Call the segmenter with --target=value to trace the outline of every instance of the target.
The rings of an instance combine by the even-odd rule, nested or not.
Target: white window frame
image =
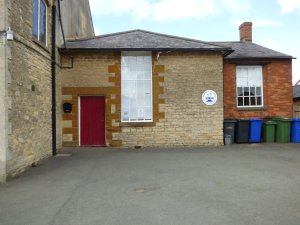
[[[37,31],[38,35],[36,38],[35,34],[33,34],[34,38],[35,38],[41,43],[47,47],[48,46],[47,43],[47,35],[48,37],[47,30],[47,25],[48,21],[46,20],[48,20],[47,16],[48,10],[47,4],[45,0],[37,0],[38,2],[38,13],[37,11],[38,16]],[[43,43],[40,39],[40,11],[41,7],[40,6],[41,2],[43,2],[45,6],[45,11],[46,9],[45,14],[45,43]],[[32,20],[32,34],[33,32],[33,28],[34,24]],[[33,1],[35,0],[31,0]],[[33,8],[31,9],[33,10]],[[31,12],[33,13],[35,12]]]
[[[264,107],[264,102],[263,79],[263,66],[259,65],[237,65],[236,68],[236,104],[237,108],[259,108]],[[261,72],[260,81],[261,86],[247,86],[249,89],[249,91],[251,87],[255,87],[255,91],[256,92],[256,88],[259,87],[261,88],[261,95],[257,95],[255,92],[255,94],[255,95],[251,97],[256,97],[255,98],[257,102],[257,96],[260,96],[261,98],[261,105],[251,105],[251,101],[250,96],[251,98],[250,93],[249,96],[249,105],[244,105],[244,101],[243,104],[243,106],[239,106],[238,103],[239,103],[238,100],[239,97],[238,92],[238,69],[241,68],[252,68],[250,67],[254,68],[252,67],[260,68]],[[243,95],[243,102],[245,97]],[[249,74],[246,75],[249,76]],[[244,86],[243,87],[244,89]]]
[[[151,107],[151,120],[147,120],[145,119],[145,115],[144,113],[144,118],[143,120],[139,120],[138,118],[135,119],[129,118],[129,120],[124,120],[123,117],[124,112],[123,101],[124,81],[122,73],[123,69],[122,60],[121,58],[121,122],[124,123],[146,123],[153,122],[153,83],[152,64],[152,52],[144,51],[124,51],[121,53],[121,57],[132,56],[149,56],[151,59],[151,67],[150,72],[151,76],[150,80],[151,88],[151,95],[150,93],[151,99],[151,103],[150,101]],[[131,81],[137,81],[148,80],[148,79],[139,79],[133,80]],[[146,108],[145,104],[144,107],[145,108]],[[125,80],[128,81],[129,79]]]

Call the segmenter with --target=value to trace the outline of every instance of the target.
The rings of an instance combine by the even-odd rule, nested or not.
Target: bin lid
[[[300,118],[292,118],[292,121],[300,121]]]
[[[264,119],[260,118],[251,118],[250,121],[262,121]]]
[[[272,118],[272,120],[277,121],[286,122],[288,122],[293,121],[291,119],[287,118]]]
[[[274,121],[267,121],[265,122],[263,123],[265,124],[270,125],[274,125],[278,124]]]
[[[226,119],[225,118],[224,123],[236,123],[238,121],[234,119]]]

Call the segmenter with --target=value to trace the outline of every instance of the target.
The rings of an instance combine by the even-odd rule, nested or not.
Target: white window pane
[[[261,85],[262,77],[262,72],[261,67],[249,67],[248,72],[248,78],[249,86],[261,86],[262,84]]]
[[[123,66],[122,69],[122,79],[125,80],[130,80],[130,72],[127,66]]]
[[[143,64],[144,60],[143,61],[143,56],[136,56],[136,60],[138,64],[138,66],[141,66]]]
[[[134,96],[136,93],[136,81],[126,81],[128,80],[122,82],[122,91],[124,95],[129,96]]]
[[[152,120],[152,108],[148,107],[146,107],[145,110],[145,119],[148,120]]]
[[[122,96],[122,120],[127,121],[129,120],[130,116],[130,108],[129,110],[130,104],[130,97],[126,96]]]
[[[151,57],[152,56],[144,56],[143,59],[144,62],[148,64],[151,64],[151,60],[152,62]]]
[[[247,68],[241,67],[237,67],[237,87],[241,87],[248,86],[248,81],[247,76],[248,78],[248,72]]]
[[[151,103],[151,99],[152,99],[150,94],[146,94],[145,97],[145,106],[150,107],[151,107],[152,101]]]
[[[130,114],[130,120],[136,120],[137,118],[137,107],[136,100],[135,98],[131,98],[130,101],[130,108],[129,106]]]
[[[39,4],[39,0],[32,0],[32,32],[34,37],[38,39],[38,21],[39,17],[38,14],[39,10],[38,6]]]
[[[147,94],[151,94],[152,92],[151,80],[146,80],[145,82],[144,80],[145,90],[146,95]]]
[[[129,60],[129,66],[132,68],[136,68],[137,66],[137,57],[135,56],[128,56]]]
[[[138,113],[137,118],[138,116],[138,120],[144,120],[145,116],[144,108],[139,107],[137,110]]]
[[[144,74],[144,79],[151,80],[152,76],[151,74],[151,70],[149,71],[145,71]]]
[[[151,57],[145,57],[144,62],[145,63],[144,70],[144,79],[151,79],[152,77],[152,68]]]
[[[127,108],[128,110],[130,103],[130,97],[123,95],[122,98],[122,107],[123,109]]]
[[[124,108],[123,111],[122,120],[125,121],[129,121],[129,108]]]
[[[39,21],[40,19],[39,26],[39,40],[44,44],[46,44],[46,6],[43,0],[41,0],[40,3],[40,12]]]
[[[128,60],[129,62],[128,58],[129,59],[128,57],[124,56],[121,57],[122,72],[123,74],[123,69],[124,67],[128,67],[129,65],[127,64],[129,64]]]
[[[262,91],[263,87],[262,74],[262,66],[237,66],[236,71],[237,99],[237,106],[243,106],[247,107],[256,106],[262,106]]]
[[[144,107],[145,95],[144,86],[144,82],[142,81],[137,81],[137,103],[138,107]]]
[[[139,80],[143,80],[144,76],[144,75],[143,71],[138,71],[137,74],[136,79]]]
[[[145,56],[143,52],[122,52],[121,67],[122,91],[122,121],[128,121],[128,120],[132,122],[137,121],[152,121],[152,58],[148,52],[149,56]],[[146,103],[148,107],[145,108]]]
[[[127,121],[129,120],[129,111],[130,101],[130,97],[126,96],[123,95],[122,98],[122,120]]]

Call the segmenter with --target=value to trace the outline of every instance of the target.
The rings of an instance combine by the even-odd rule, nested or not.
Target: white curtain
[[[262,85],[262,66],[237,66],[236,70],[237,72],[237,79],[236,84],[237,82],[237,87],[261,87]]]

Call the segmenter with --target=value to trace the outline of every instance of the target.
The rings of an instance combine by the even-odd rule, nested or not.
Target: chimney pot
[[[245,41],[252,42],[252,22],[245,22],[239,26],[240,36],[240,41]]]

